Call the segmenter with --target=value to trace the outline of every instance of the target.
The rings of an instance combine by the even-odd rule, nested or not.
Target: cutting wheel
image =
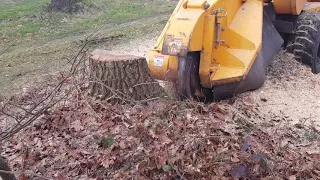
[[[209,89],[203,88],[200,83],[199,72],[199,67],[200,53],[198,52],[189,52],[187,56],[188,57],[179,57],[178,81],[178,91],[181,99],[198,100],[208,100],[211,98],[212,94]]]

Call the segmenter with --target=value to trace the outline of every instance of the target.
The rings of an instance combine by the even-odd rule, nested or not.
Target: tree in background
[[[60,12],[71,13],[76,12],[80,10],[82,6],[79,4],[83,1],[81,0],[50,0],[52,1],[48,4],[47,9],[50,12]]]

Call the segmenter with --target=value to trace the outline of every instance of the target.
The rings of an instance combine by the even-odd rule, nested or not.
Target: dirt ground
[[[282,117],[290,122],[295,123],[301,122],[304,123],[313,123],[320,127],[320,96],[319,92],[320,82],[320,75],[313,75],[310,68],[296,61],[291,54],[281,51],[276,56],[273,63],[269,69],[265,85],[260,89],[255,91],[242,94],[239,100],[243,100],[247,99],[250,103],[254,104],[261,113],[262,117],[266,119],[274,120],[274,117]]]
[[[259,113],[261,119],[270,120],[276,120],[275,117],[282,117],[292,123],[302,122],[305,123],[314,123],[320,128],[320,95],[319,91],[320,85],[320,75],[315,75],[311,73],[311,68],[306,66],[295,60],[292,54],[285,53],[284,51],[280,51],[275,57],[273,62],[268,71],[265,83],[263,87],[255,91],[240,94],[236,100],[235,107],[238,108],[243,102],[249,106],[253,106]],[[149,53],[157,39],[156,34],[161,34],[158,32],[153,35],[148,35],[142,39],[131,41],[125,44],[121,44],[109,49],[118,53],[128,54],[132,54],[145,57],[148,59]]]

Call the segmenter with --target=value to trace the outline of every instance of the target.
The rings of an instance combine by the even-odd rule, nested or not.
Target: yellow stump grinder
[[[180,0],[150,54],[149,61],[149,68],[153,76],[159,80],[172,81],[176,82],[178,91],[181,97],[193,100],[218,99],[230,97],[235,94],[260,88],[264,83],[266,71],[275,54],[283,47],[295,55],[296,59],[311,66],[314,74],[320,73],[320,53],[319,49],[320,37],[320,0],[195,0]]]

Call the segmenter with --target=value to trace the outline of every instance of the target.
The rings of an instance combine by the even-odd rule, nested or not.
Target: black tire
[[[288,52],[293,53],[297,60],[311,66],[313,74],[317,74],[320,73],[320,52],[319,48],[320,40],[320,12],[303,12],[299,17],[295,31],[291,39],[293,39],[288,43],[287,48]]]
[[[194,101],[211,101],[212,99],[212,91],[209,89],[203,88],[200,83],[199,72],[200,52],[189,52],[187,56],[188,57],[179,57],[178,81],[178,90],[179,96],[181,100],[186,99],[188,99]]]
[[[4,159],[0,156],[0,170],[5,171],[6,171],[10,172],[11,170],[10,168]],[[2,180],[16,180],[16,178],[13,174],[0,172],[0,178],[2,178]]]

